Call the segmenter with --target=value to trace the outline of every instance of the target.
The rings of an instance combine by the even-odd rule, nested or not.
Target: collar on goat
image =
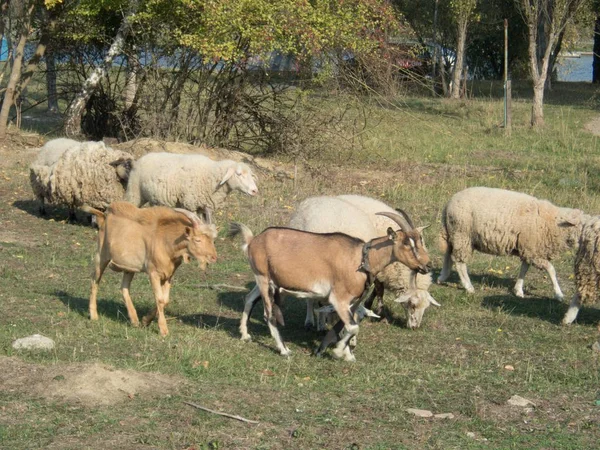
[[[371,242],[369,241],[364,244],[362,249],[362,253],[361,262],[357,270],[365,272],[367,276],[367,283],[370,284],[372,276],[371,268],[369,262],[368,257],[368,253],[371,247]]]

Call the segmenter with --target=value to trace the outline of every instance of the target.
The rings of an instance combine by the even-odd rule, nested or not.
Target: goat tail
[[[248,246],[252,240],[254,236],[251,230],[245,225],[241,223],[237,222],[231,222],[228,237],[234,237],[241,233],[244,241],[243,250],[247,256],[248,250]]]
[[[83,205],[80,209],[83,211],[94,215],[96,218],[98,225],[98,226],[101,230],[103,226],[105,221],[106,216],[105,213],[97,209],[91,207],[87,205]]]

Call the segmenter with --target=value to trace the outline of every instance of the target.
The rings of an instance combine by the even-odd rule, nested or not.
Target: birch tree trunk
[[[114,59],[118,56],[123,53],[126,38],[130,30],[132,17],[137,11],[138,0],[131,0],[129,10],[126,16],[123,20],[119,28],[116,36],[107,53],[102,64],[94,69],[82,86],[82,90],[75,98],[67,110],[64,128],[65,134],[70,137],[81,136],[81,123],[83,114],[88,101],[98,86],[102,78],[107,75]]]
[[[45,58],[46,62],[46,74],[47,96],[47,110],[50,112],[59,112],[58,101],[56,83],[56,65],[55,56],[52,47],[47,47]]]
[[[35,4],[31,3],[23,6],[23,14],[19,21],[20,34],[19,41],[16,48],[11,73],[5,93],[0,111],[0,141],[6,139],[9,112],[15,100],[15,94],[18,81],[20,80],[24,49],[30,32],[30,21],[32,12]]]
[[[452,88],[449,96],[454,99],[459,99],[461,91],[461,82],[463,73],[464,61],[464,57],[466,41],[468,20],[459,20],[458,25],[456,56],[453,74],[452,84]]]

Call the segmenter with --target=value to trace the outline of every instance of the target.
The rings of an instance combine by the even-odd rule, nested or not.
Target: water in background
[[[557,62],[557,71],[558,81],[577,82],[592,82],[592,68],[593,56],[585,54],[579,57],[571,58],[559,58]]]

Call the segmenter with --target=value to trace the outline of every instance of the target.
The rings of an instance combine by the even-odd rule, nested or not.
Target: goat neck
[[[366,250],[363,263],[361,267],[372,279],[388,265],[395,260],[393,255],[394,241],[389,240],[387,236],[374,239],[365,244]]]

